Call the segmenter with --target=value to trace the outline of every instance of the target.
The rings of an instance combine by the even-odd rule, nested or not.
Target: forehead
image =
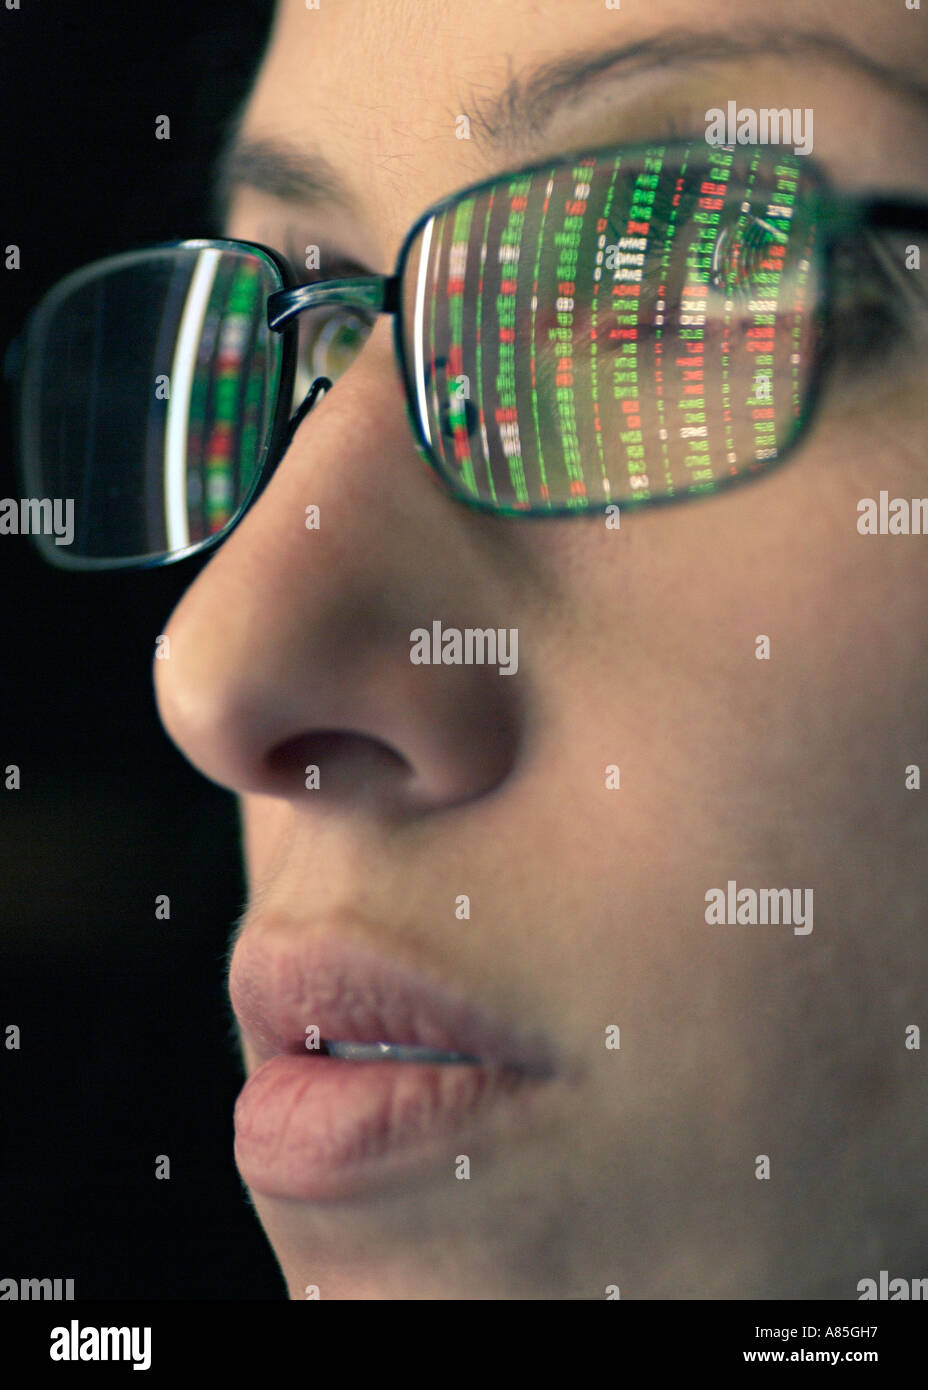
[[[491,45],[480,39],[481,24],[465,18],[465,8],[433,0],[393,0],[388,4],[357,0],[307,10],[304,0],[281,0],[270,42],[241,125],[246,134],[282,138],[295,148],[317,152],[332,164],[354,203],[368,212],[376,208],[422,206],[470,178],[481,178],[484,169],[473,146],[455,137],[455,117],[466,110],[470,83],[496,85],[506,65]],[[456,172],[447,189],[436,169],[450,159]]]
[[[705,51],[710,67],[714,43],[732,62],[757,63],[777,45],[801,47],[810,35],[815,36],[803,59],[812,65],[817,41],[831,61],[840,61],[839,45],[850,44],[876,69],[897,65],[924,74],[928,49],[918,11],[908,11],[902,2],[876,17],[871,0],[819,0],[811,17],[807,0],[780,0],[773,25],[767,0],[709,0],[698,8],[689,0],[620,0],[620,8],[608,9],[604,0],[422,0],[320,0],[319,9],[307,9],[306,0],[281,0],[267,51],[240,125],[247,136],[284,141],[296,150],[321,154],[333,167],[360,222],[374,228],[386,259],[395,252],[411,220],[427,205],[466,184],[543,157],[559,148],[559,133],[570,129],[571,99],[556,103],[558,65],[571,55],[596,63],[597,56],[627,49],[633,57],[616,75],[625,99],[648,104],[685,60],[687,49]],[[552,74],[548,101],[544,82],[528,91],[527,75],[541,68]],[[753,91],[750,68],[730,97],[751,100]],[[763,101],[801,100],[767,88]],[[545,121],[557,104],[557,113],[539,136],[532,123]],[[618,89],[602,84],[606,100]],[[861,113],[861,139],[868,128]],[[509,117],[519,129],[508,133]]]

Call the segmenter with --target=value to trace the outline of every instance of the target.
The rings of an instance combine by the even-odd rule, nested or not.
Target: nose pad
[[[315,379],[290,423],[282,454],[288,450],[297,429],[305,417],[313,407],[318,397],[332,388],[333,383],[328,377],[320,376]]]
[[[277,452],[276,457],[270,465],[266,467],[256,489],[245,508],[241,512],[236,522],[240,522],[258,499],[262,496],[277,468],[284,458],[289,448],[295,433],[302,421],[312,408],[319,397],[332,387],[332,381],[326,377],[316,377],[289,425],[288,431],[282,447]]]

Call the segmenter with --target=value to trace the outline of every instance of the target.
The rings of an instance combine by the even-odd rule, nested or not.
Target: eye
[[[919,277],[906,270],[907,243],[913,238],[902,233],[872,230],[854,242],[842,244],[835,254],[833,269],[835,297],[834,311],[839,360],[848,368],[862,369],[889,362],[901,352],[913,362],[924,349],[928,319],[926,294]]]
[[[307,341],[304,356],[312,376],[325,375],[333,380],[349,366],[371,331],[372,324],[355,309],[336,306],[330,310],[320,311],[318,317],[307,313],[303,326],[306,330]]]
[[[772,248],[785,247],[788,242],[788,237],[754,214],[744,226],[737,230],[730,225],[722,227],[714,247],[710,283],[730,296],[745,299],[756,294],[756,278]],[[785,254],[780,249],[779,258]]]
[[[299,320],[299,352],[294,390],[295,405],[300,403],[317,377],[324,376],[334,383],[351,364],[372,330],[373,323],[355,308],[332,306],[304,313]]]

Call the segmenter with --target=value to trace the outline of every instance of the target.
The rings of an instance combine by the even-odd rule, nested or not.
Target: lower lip
[[[545,1083],[507,1068],[466,1064],[424,1064],[385,1061],[353,1062],[322,1056],[280,1055],[261,1065],[244,1085],[235,1107],[235,1161],[245,1185],[267,1195],[318,1201],[341,1199],[408,1175],[418,1167],[447,1163],[451,1174],[465,1137],[480,1137],[525,1121],[525,1113]]]

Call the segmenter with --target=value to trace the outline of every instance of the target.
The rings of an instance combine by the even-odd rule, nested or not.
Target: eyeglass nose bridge
[[[268,328],[275,332],[283,332],[299,314],[306,310],[330,304],[365,310],[369,314],[382,313],[395,314],[399,307],[399,276],[393,275],[356,277],[318,282],[277,291],[268,297],[266,312]],[[267,467],[249,503],[249,507],[265,489],[278,465],[286,454],[299,426],[321,396],[333,387],[330,378],[322,376],[314,380],[307,394],[289,421],[285,438],[272,463]]]
[[[267,302],[267,324],[272,331],[281,332],[294,318],[305,310],[329,304],[335,304],[365,310],[369,313],[397,314],[399,307],[399,277],[392,276],[361,276],[314,283],[278,291],[270,295]]]

